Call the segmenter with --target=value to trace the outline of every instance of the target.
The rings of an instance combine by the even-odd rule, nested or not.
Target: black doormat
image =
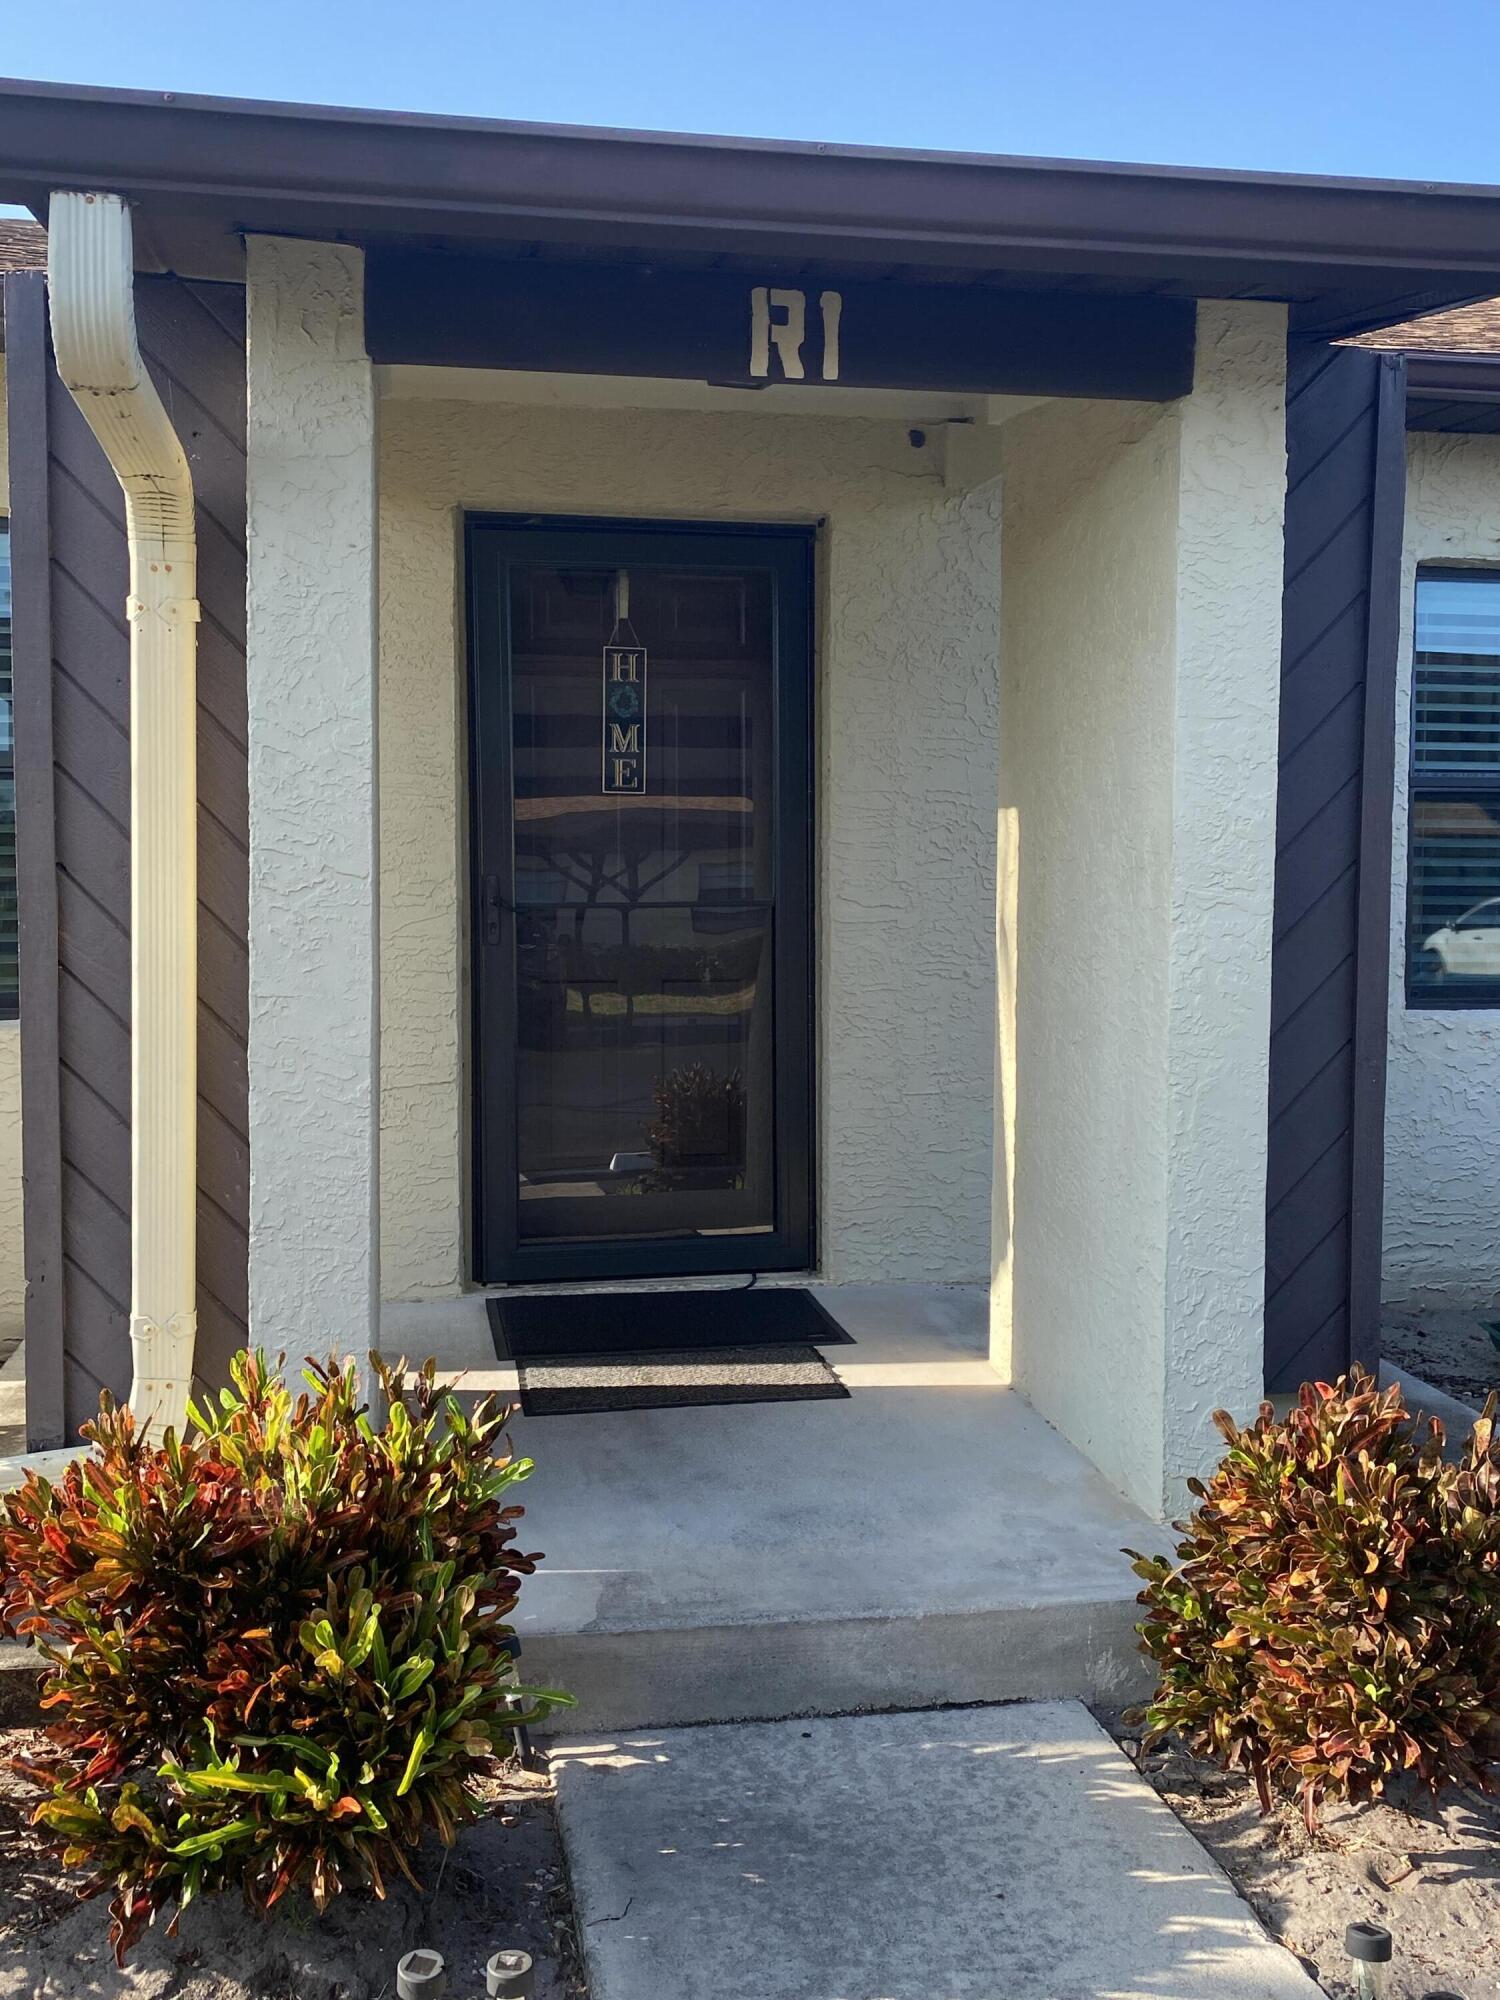
[[[490,1297],[486,1306],[498,1358],[505,1362],[762,1346],[847,1344],[852,1338],[805,1287],[740,1287]]]
[[[822,1355],[804,1342],[692,1350],[674,1349],[636,1353],[517,1361],[522,1411],[530,1417],[712,1405],[847,1399],[850,1393]]]

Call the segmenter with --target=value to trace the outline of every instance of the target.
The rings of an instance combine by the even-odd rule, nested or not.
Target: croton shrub
[[[1138,1630],[1161,1678],[1144,1718],[1150,1739],[1173,1731],[1194,1753],[1251,1771],[1267,1811],[1277,1790],[1298,1794],[1310,1828],[1324,1799],[1368,1799],[1403,1772],[1432,1793],[1447,1784],[1491,1786],[1500,1761],[1500,1453],[1492,1434],[1497,1400],[1492,1396],[1457,1464],[1444,1462],[1442,1426],[1417,1424],[1396,1386],[1383,1390],[1359,1370],[1335,1384],[1306,1384],[1293,1411],[1279,1419],[1267,1403],[1248,1429],[1215,1414],[1229,1449],[1209,1483],[1190,1482],[1198,1500],[1173,1559],[1136,1557],[1146,1618]]]
[[[1500,1761],[1500,1450],[1493,1440],[1496,1399],[1491,1397],[1457,1465],[1444,1462],[1442,1425],[1413,1419],[1398,1388],[1381,1389],[1359,1370],[1335,1384],[1306,1384],[1288,1417],[1264,1404],[1250,1429],[1215,1414],[1229,1449],[1209,1484],[1190,1482],[1199,1504],[1179,1529],[1177,1559],[1135,1556],[1146,1616],[1138,1631],[1161,1677],[1144,1717],[1149,1740],[1174,1731],[1197,1754],[1252,1771],[1265,1811],[1276,1792],[1296,1792],[1311,1827],[1325,1798],[1371,1799],[1402,1771],[1430,1793],[1447,1784],[1491,1785]]]
[[[409,1856],[428,1831],[447,1844],[472,1809],[476,1762],[512,1748],[515,1732],[566,1697],[517,1687],[508,1615],[539,1558],[517,1551],[513,1492],[531,1463],[495,1453],[504,1414],[488,1402],[471,1415],[438,1391],[431,1362],[413,1380],[376,1363],[389,1413],[377,1430],[362,1407],[355,1370],[336,1361],[310,1366],[296,1394],[263,1355],[241,1354],[217,1405],[191,1406],[186,1433],[151,1444],[107,1397],[88,1432],[94,1448],[54,1485],[33,1473],[0,1511],[0,1626],[35,1642],[52,1664],[44,1692],[51,1757],[23,1769],[46,1792],[35,1811],[86,1895],[112,1890],[111,1935],[119,1960],[157,1913],[234,1884],[265,1910],[293,1889],[306,1889],[319,1909],[346,1886],[384,1894],[387,1870],[416,1881]]]

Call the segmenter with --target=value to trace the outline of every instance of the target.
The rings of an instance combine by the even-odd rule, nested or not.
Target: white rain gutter
[[[124,491],[129,565],[131,837],[131,1404],[139,1423],[153,1433],[183,1422],[193,1368],[196,1331],[196,624],[196,540],[192,480],[184,449],[140,356],[135,327],[132,233],[129,208],[113,193],[56,193],[49,199],[48,278],[52,335],[58,372],[102,447]]]

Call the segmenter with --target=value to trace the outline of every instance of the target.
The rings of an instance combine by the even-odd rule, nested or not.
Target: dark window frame
[[[11,859],[9,888],[13,898],[18,896],[16,857],[14,713],[12,618],[9,609],[0,621],[4,659],[3,683],[4,693],[0,697],[10,708],[10,728],[0,735],[0,781],[9,780],[11,791],[11,828],[10,837]],[[19,1020],[19,972],[8,987],[0,977],[0,1024]],[[10,519],[8,511],[0,508],[0,540],[4,541],[7,572],[10,567]],[[0,878],[0,893],[6,886]]]
[[[1406,879],[1402,938],[1404,1006],[1407,1012],[1438,1013],[1473,1011],[1500,1012],[1500,979],[1486,983],[1485,990],[1465,992],[1457,982],[1444,986],[1414,980],[1413,911],[1418,888],[1413,848],[1418,804],[1476,798],[1493,802],[1496,818],[1500,822],[1500,766],[1480,765],[1437,771],[1417,766],[1417,719],[1420,665],[1417,641],[1417,604],[1424,583],[1437,581],[1473,583],[1494,590],[1500,599],[1500,565],[1421,563],[1416,570],[1413,598],[1406,819],[1407,829]],[[1473,906],[1492,899],[1489,895],[1478,895]],[[1500,898],[1499,883],[1493,894]]]

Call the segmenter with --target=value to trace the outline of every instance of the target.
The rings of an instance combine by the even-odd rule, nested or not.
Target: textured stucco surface
[[[1285,504],[1285,311],[1278,306],[1201,303],[1194,394],[1181,405],[1168,1070],[1169,1141],[1164,1502],[1175,1508],[1184,1482],[1220,1450],[1210,1415],[1220,1405],[1247,1417],[1263,1395],[1264,1228]]]
[[[251,237],[248,244],[248,636],[250,879],[249,1115],[251,1150],[249,1277],[252,1337],[296,1356],[336,1344],[358,1354],[376,1344],[378,1051],[375,686],[375,400],[363,344],[361,253],[347,247]]]
[[[1013,1226],[996,1230],[995,1364],[1126,1490],[1157,1489],[1161,1462],[1161,1382],[1164,1354],[1167,967],[1165,914],[1170,893],[1170,673],[1177,464],[1175,416],[1151,406],[1050,405],[1009,426],[1005,473],[1001,813],[1015,914],[1003,924],[1001,990],[1012,997],[1000,1070],[1012,1150]]]
[[[1170,407],[1058,403],[1020,417],[1005,431],[999,1035],[993,1349],[997,1365],[1131,1497],[1155,1514],[1177,1505],[1182,1481],[1213,1453],[1212,1407],[1251,1408],[1261,1387],[1265,1127],[1284,485],[1284,316],[1278,307],[1203,305],[1194,395]]]
[[[999,541],[997,490],[949,491],[936,439],[916,450],[899,422],[634,410],[526,409],[488,403],[387,400],[381,411],[382,1232],[386,1297],[441,1297],[463,1282],[465,1226],[461,817],[460,516],[464,508],[667,518],[818,522],[818,1062],[820,1266],[827,1278],[975,1281],[987,1272],[990,1184]]]
[[[0,1021],[0,1346],[22,1331],[24,1312],[24,1267],[22,1221],[21,1071],[19,1024]],[[5,357],[0,354],[0,516],[8,512],[9,504]]]
[[[1497,1223],[1497,1191],[1500,1187],[1500,1010],[1408,1010],[1403,987],[1408,847],[1408,791],[1415,576],[1419,562],[1500,564],[1500,438],[1412,434],[1408,440],[1408,476],[1396,709],[1390,989],[1385,1159],[1384,1291],[1393,1303],[1418,1306],[1437,1301],[1478,1308],[1500,1306],[1500,1227]]]

